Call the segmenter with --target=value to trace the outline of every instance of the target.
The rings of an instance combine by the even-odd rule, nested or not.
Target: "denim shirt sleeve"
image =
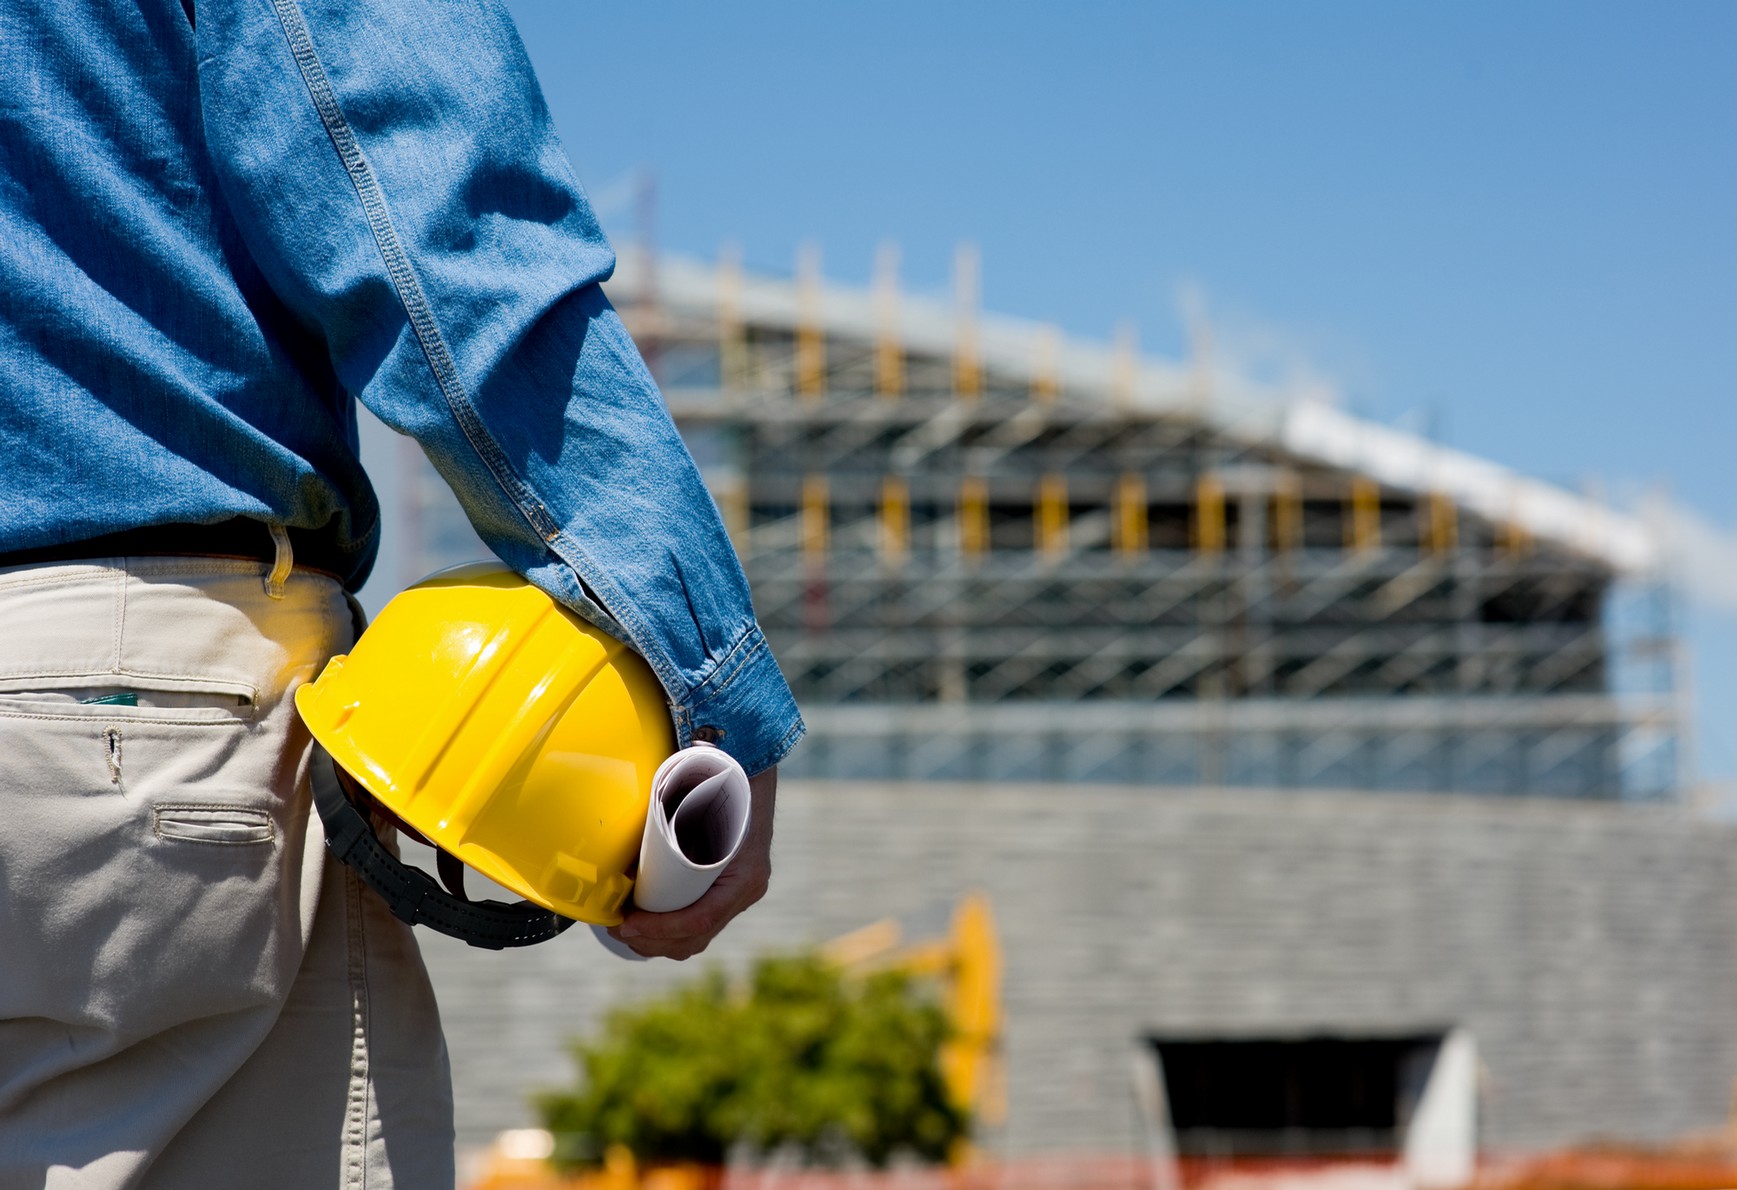
[[[753,773],[779,761],[804,731],[793,697],[753,616],[747,585],[717,512],[642,360],[599,287],[615,260],[563,154],[517,32],[497,0],[199,0],[195,7],[202,117],[220,183],[256,264],[291,310],[326,347],[325,367],[387,424],[418,439],[487,544],[508,564],[563,603],[636,647],[667,689],[681,743],[706,728]]]

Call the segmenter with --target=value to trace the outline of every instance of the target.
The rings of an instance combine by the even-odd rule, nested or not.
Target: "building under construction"
[[[645,352],[732,531],[764,625],[811,729],[784,767],[775,889],[714,948],[726,957],[833,937],[889,914],[928,934],[968,889],[990,893],[1006,951],[1006,1116],[984,1143],[1001,1153],[1397,1150],[1427,1132],[1502,1150],[1601,1136],[1663,1137],[1719,1123],[1737,1067],[1737,1032],[1706,991],[1737,979],[1737,835],[1684,813],[1681,691],[1652,537],[1642,524],[1588,499],[1342,411],[1318,394],[1259,385],[1217,359],[1203,331],[1183,364],[1140,357],[1128,334],[1105,346],[978,311],[975,258],[962,252],[951,296],[902,296],[887,252],[870,287],[826,284],[812,254],[788,278],[629,252],[609,290]],[[450,1031],[464,1139],[527,1121],[526,1093],[569,1077],[558,1039],[596,1023],[606,1006],[684,977],[671,964],[625,965],[581,944],[478,957],[433,936],[423,939]],[[413,471],[385,500],[399,527],[383,564],[403,579],[478,550],[432,477]],[[1340,1089],[1264,1101],[1251,1089],[1285,1083]]]
[[[825,285],[810,255],[793,281],[744,277],[739,269],[630,258],[613,289],[731,525],[763,623],[812,729],[791,773],[832,779],[1019,780],[1655,796],[1674,788],[1677,724],[1668,644],[1653,621],[1616,636],[1606,610],[1613,583],[1649,567],[1648,539],[1637,524],[1591,502],[1285,391],[1265,391],[1214,365],[1205,341],[1181,368],[1139,359],[1129,341],[1109,349],[1066,342],[1055,330],[979,314],[973,255],[961,251],[951,303],[901,298],[888,251],[870,290]],[[1618,691],[1612,680],[1651,653],[1646,687]]]

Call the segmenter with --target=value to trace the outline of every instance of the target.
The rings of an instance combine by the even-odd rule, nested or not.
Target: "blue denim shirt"
[[[492,550],[556,599],[635,645],[668,689],[681,741],[708,726],[751,772],[777,762],[803,732],[794,701],[754,619],[745,580],[717,513],[638,353],[600,290],[614,259],[557,141],[521,41],[499,2],[484,0],[0,0],[0,551],[56,544],[158,523],[212,523],[240,515],[329,533],[348,562],[351,586],[364,579],[378,544],[378,506],[358,459],[354,398],[421,444]]]

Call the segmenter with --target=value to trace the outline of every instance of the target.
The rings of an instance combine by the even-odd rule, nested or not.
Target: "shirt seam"
[[[740,671],[749,665],[766,644],[763,633],[757,624],[750,624],[729,651],[717,661],[706,678],[694,686],[691,696],[696,705],[713,699],[726,689]]]
[[[595,567],[577,565],[573,558],[588,559],[586,553],[554,519],[514,469],[472,405],[410,260],[393,227],[383,192],[337,100],[336,94],[317,54],[297,0],[272,0],[291,52],[323,126],[358,197],[375,243],[436,383],[459,428],[508,501],[548,548],[586,587],[615,596],[600,609],[625,626],[642,656],[647,652],[642,641],[657,639],[618,587]],[[646,658],[667,686],[693,693],[671,662],[660,651]]]
[[[383,193],[336,98],[336,94],[314,48],[303,14],[294,0],[272,0],[291,51],[324,128],[356,193],[380,255],[438,388],[466,438],[502,490],[531,527],[545,540],[558,531],[540,504],[527,505],[513,489],[520,484],[461,389],[450,354],[390,218]]]
[[[253,720],[232,716],[197,718],[177,716],[172,713],[141,715],[121,715],[113,713],[114,708],[93,708],[107,713],[80,715],[43,713],[11,710],[0,706],[0,718],[79,723],[88,725],[94,722],[146,727],[170,725],[174,726],[224,728],[247,728]]]
[[[107,679],[124,678],[185,682],[185,690],[193,693],[238,694],[245,688],[253,702],[258,702],[260,689],[255,683],[218,676],[206,671],[182,671],[148,670],[122,664],[98,671],[83,668],[62,670],[45,669],[35,666],[21,668],[0,668],[0,681],[46,678],[62,679],[71,678],[90,679],[93,685]],[[208,687],[222,686],[230,689],[199,689],[199,682]],[[17,693],[17,691],[0,691],[0,693]]]

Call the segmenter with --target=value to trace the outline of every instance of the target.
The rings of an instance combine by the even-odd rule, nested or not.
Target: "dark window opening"
[[[1315,1037],[1291,1039],[1150,1039],[1159,1061],[1179,1153],[1184,1156],[1339,1155],[1391,1156],[1399,1152],[1404,1130],[1426,1083],[1444,1033],[1369,1038]]]

